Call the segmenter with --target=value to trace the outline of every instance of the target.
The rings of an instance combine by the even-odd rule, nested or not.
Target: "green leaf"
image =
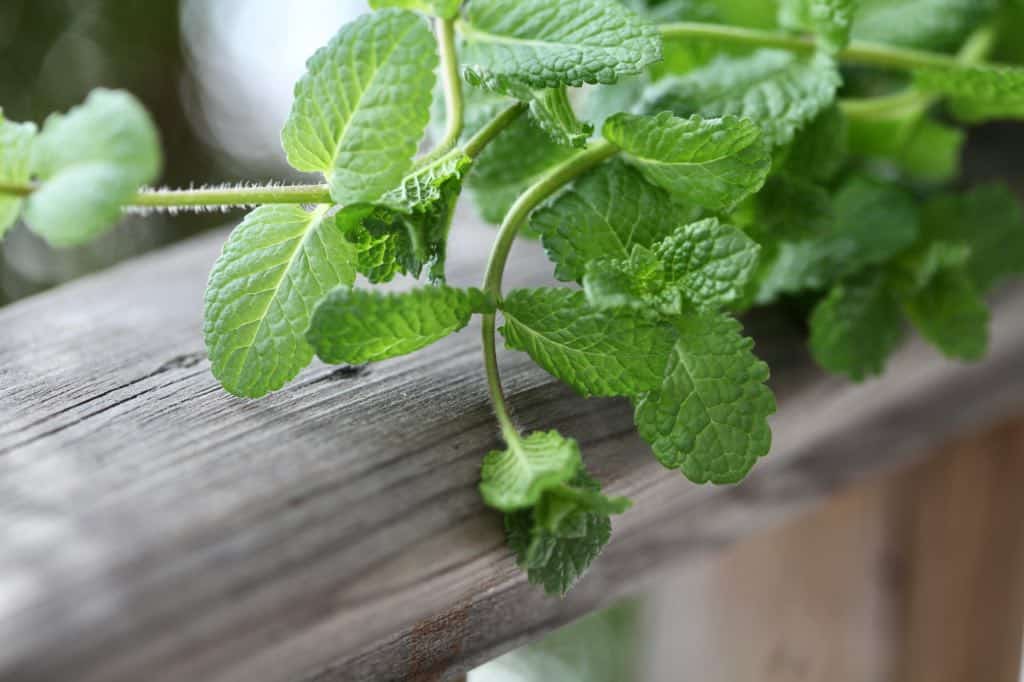
[[[630,308],[647,313],[654,312],[668,316],[680,315],[684,306],[680,288],[670,286],[666,278],[665,265],[650,249],[637,245],[628,259],[609,259],[588,261],[583,283],[585,295],[589,304],[598,309]]]
[[[514,439],[505,450],[492,451],[485,457],[482,468],[480,490],[485,503],[496,509],[507,512],[531,507],[539,503],[542,493],[571,481],[582,467],[582,460],[578,444],[575,440],[564,438],[556,431],[533,433],[525,437]]]
[[[967,265],[971,257],[971,250],[966,244],[940,241],[920,241],[915,247],[906,252],[887,265],[889,286],[902,297],[912,297],[923,291],[941,271],[950,268],[961,268]]]
[[[684,75],[664,79],[654,86],[647,95],[644,110],[652,113],[668,110],[679,116],[698,114],[705,117],[734,116],[750,120],[763,130],[765,142],[771,147],[789,144],[794,136],[834,102],[841,79],[834,61],[823,54],[805,60],[787,52],[775,50],[760,50],[752,55],[739,57],[721,56],[706,66]]]
[[[611,525],[608,514],[588,510],[588,506],[577,507],[571,503],[567,507],[563,499],[558,505],[549,504],[547,493],[538,506],[544,516],[538,520],[536,510],[526,510],[505,514],[505,524],[508,541],[516,555],[518,564],[527,571],[530,583],[544,586],[546,593],[563,596],[582,576],[610,539]],[[583,492],[600,494],[600,485],[581,469],[572,483],[572,487]],[[624,505],[619,504],[615,507],[621,509]],[[553,524],[556,530],[549,529]]]
[[[846,47],[849,43],[855,15],[859,5],[859,0],[782,0],[780,6],[779,23],[785,28],[798,31],[810,30],[818,34],[823,47],[831,53],[835,53]]]
[[[502,307],[505,323],[501,329],[509,348],[527,352],[537,364],[585,396],[634,396],[660,384],[667,356],[675,337],[674,329],[627,310],[603,311],[588,306],[584,293],[565,289],[516,289],[507,296]]]
[[[862,0],[853,31],[854,38],[858,39],[917,48],[942,50],[953,49],[959,46],[971,30],[990,17],[999,0]]]
[[[31,177],[31,146],[37,132],[35,124],[30,123],[19,124],[4,120],[2,109],[0,109],[0,184],[22,185],[28,183]],[[20,197],[0,193],[0,240],[20,215],[23,201]]]
[[[462,0],[370,0],[370,7],[375,10],[393,7],[417,11],[445,19],[454,19],[458,14]]]
[[[306,337],[320,359],[329,364],[360,364],[379,361],[408,354],[428,346],[465,327],[469,322],[473,313],[488,310],[480,291],[435,286],[399,293],[386,293],[341,287],[331,291],[315,310]]]
[[[849,155],[849,128],[847,118],[838,106],[832,106],[827,108],[796,136],[788,151],[784,168],[787,173],[816,182],[829,182],[836,176],[845,164]]]
[[[936,275],[923,291],[905,303],[906,312],[921,334],[950,358],[972,361],[983,359],[988,347],[989,311],[966,271],[961,268],[947,268]]]
[[[582,149],[586,147],[588,140],[594,129],[592,125],[580,122],[575,114],[564,87],[533,90],[530,99],[530,113],[538,125],[558,144]]]
[[[474,0],[469,5],[461,34],[464,40],[462,56],[467,78],[472,84],[508,94],[523,86],[536,89],[616,82],[620,76],[641,73],[645,67],[661,59],[661,41],[656,28],[642,21],[614,0]]]
[[[769,375],[768,367],[752,353],[753,342],[742,335],[740,324],[729,316],[714,313],[684,315],[675,322],[680,336],[671,353],[661,386],[637,400],[635,419],[640,435],[650,443],[656,456],[667,468],[679,468],[693,483],[729,484],[741,481],[760,457],[768,453],[772,436],[766,418],[776,410],[775,397],[765,384]]]
[[[825,234],[831,229],[835,219],[835,214],[832,196],[826,188],[795,176],[778,175],[770,178],[762,191],[756,195],[756,220],[754,232],[769,239],[796,240],[813,238]]]
[[[699,309],[706,310],[722,307],[740,300],[757,265],[760,247],[743,232],[714,218],[709,218],[680,228],[654,247],[654,252],[664,264],[666,281]]]
[[[141,185],[152,183],[158,176],[162,162],[158,135],[153,121],[140,103],[130,93],[99,89],[92,92],[83,104],[72,109],[66,114],[52,114],[33,143],[32,156],[32,172],[42,183],[27,201],[24,217],[30,227],[55,246],[70,246],[86,242],[114,225],[121,217],[122,206],[133,197]]]
[[[638,171],[620,160],[612,160],[589,172],[553,201],[533,214],[531,221],[532,229],[541,234],[546,252],[556,265],[555,276],[562,281],[582,281],[588,261],[609,258],[628,259],[635,245],[649,246],[669,235],[675,227],[693,217],[693,210],[677,205],[664,190],[645,181]]]
[[[667,190],[678,199],[713,210],[728,210],[763,186],[771,166],[770,154],[764,143],[759,128],[751,122],[730,116],[719,119],[704,119],[699,116],[683,119],[664,112],[655,116],[619,114],[609,119],[604,126],[604,136],[626,153],[628,161],[637,167],[647,180]]]
[[[314,308],[330,290],[338,286],[349,286],[356,280],[356,247],[343,235],[364,213],[353,208],[328,217],[321,211],[309,213],[297,206],[269,205],[253,210],[233,232],[212,271],[206,293],[204,334],[214,374],[228,391],[238,396],[257,398],[276,390],[295,377],[313,358],[313,349],[304,339]]]
[[[942,124],[929,118],[924,118],[913,130],[895,161],[909,174],[916,179],[934,183],[950,182],[959,176],[961,157],[967,134],[961,129]]]
[[[422,18],[404,10],[388,9],[363,16],[346,26],[308,61],[306,74],[297,82],[292,110],[282,133],[282,142],[290,164],[300,171],[322,172],[328,180],[334,202],[346,205],[375,202],[404,180],[429,120],[437,61],[435,39]]]
[[[945,68],[923,69],[915,73],[915,84],[919,89],[954,97],[961,102],[975,102],[981,105],[996,106],[1015,109],[1024,105],[1024,68],[984,65],[986,66],[963,66],[955,70]]]
[[[1007,277],[1024,273],[1024,219],[1019,202],[1009,189],[997,183],[978,187],[965,194],[946,194],[938,196],[927,204],[923,212],[922,233],[931,240],[965,244],[970,247],[971,257],[966,270],[980,293],[986,293]]]
[[[466,182],[481,215],[487,222],[500,223],[509,209],[522,192],[537,181],[550,169],[575,153],[572,148],[557,144],[528,117],[520,117],[504,131],[498,135],[477,158]]]
[[[840,283],[815,308],[810,319],[810,345],[816,361],[828,371],[845,375],[856,382],[882,373],[888,358],[898,345],[903,335],[903,320],[899,303],[888,289],[883,272],[875,270]]]

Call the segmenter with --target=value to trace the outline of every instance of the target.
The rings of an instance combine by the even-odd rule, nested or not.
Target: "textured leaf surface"
[[[588,306],[584,293],[565,289],[531,289],[511,291],[502,307],[506,323],[501,329],[509,348],[527,352],[537,364],[585,396],[634,396],[660,384],[667,357],[676,335],[671,327],[643,317],[631,311],[601,311]]]
[[[971,30],[990,17],[997,4],[997,0],[862,0],[853,31],[854,38],[891,44],[928,49],[951,49],[957,47]]]
[[[579,121],[572,107],[565,88],[550,88],[532,91],[528,99],[530,103],[530,113],[539,127],[543,130],[558,144],[583,149],[594,130],[592,125]]]
[[[601,309],[630,308],[640,311],[655,312],[670,316],[681,314],[683,307],[683,299],[679,288],[670,286],[667,280],[664,263],[650,250],[637,245],[628,259],[609,259],[589,261],[583,283],[585,295],[590,306]]]
[[[466,24],[460,29],[465,42],[462,57],[470,82],[510,94],[522,84],[532,88],[555,88],[566,85],[578,87],[586,83],[614,83],[620,76],[640,73],[646,66],[661,59],[661,43],[658,31],[613,0],[473,0],[468,7]]]
[[[31,144],[36,134],[36,125],[29,123],[14,123],[4,119],[2,109],[0,109],[0,184],[8,183],[13,185],[26,184],[30,179]],[[18,197],[0,194],[0,239],[18,218],[24,201]]]
[[[418,11],[446,19],[451,19],[457,16],[462,0],[370,0],[371,8],[377,10],[392,7]]]
[[[308,365],[313,356],[313,349],[304,339],[316,306],[331,289],[353,284],[356,274],[356,249],[343,235],[343,228],[360,217],[348,211],[329,218],[307,212],[298,206],[268,205],[253,210],[233,232],[212,271],[206,293],[204,334],[214,374],[228,391],[239,396],[257,398],[280,388]]]
[[[281,137],[289,161],[297,170],[323,173],[330,184],[332,198],[341,205],[374,202],[403,181],[428,123],[437,63],[435,40],[423,19],[415,14],[397,9],[388,9],[363,16],[342,28],[340,32],[307,62],[307,72],[296,85],[294,103]]]
[[[903,335],[903,318],[899,303],[886,287],[885,279],[880,271],[873,271],[837,285],[814,310],[810,319],[811,332],[810,345],[815,358],[822,367],[831,372],[846,375],[856,382],[883,373],[887,359],[898,345]]]
[[[740,324],[728,316],[717,314],[694,314],[677,319],[679,338],[670,356],[662,385],[637,401],[635,419],[640,435],[650,443],[656,456],[667,468],[678,468],[694,483],[735,484],[746,475],[760,457],[768,453],[772,441],[767,419],[776,409],[774,396],[765,384],[769,375],[768,367],[754,356],[752,341],[741,334]]]
[[[922,335],[950,358],[972,361],[980,360],[987,353],[989,334],[989,311],[964,269],[946,269],[939,273],[923,291],[904,305],[908,315]]]
[[[721,56],[706,66],[684,75],[663,79],[648,94],[644,109],[649,112],[671,111],[680,117],[698,114],[705,117],[735,116],[753,121],[764,131],[764,139],[771,147],[791,143],[796,134],[833,103],[841,80],[834,61],[822,54],[808,60],[799,58],[790,53],[776,50],[762,50],[744,57]]]
[[[159,173],[162,161],[158,135],[153,121],[139,102],[129,93],[101,89],[93,91],[84,103],[65,114],[50,115],[33,144],[32,171],[43,183],[27,202],[24,217],[30,227],[54,245],[67,246],[83,243],[113,226],[120,219],[122,205],[133,197],[140,186],[154,181]]]
[[[421,288],[401,293],[385,293],[342,287],[331,292],[316,309],[306,337],[320,359],[329,364],[363,364],[408,354],[428,346],[466,326],[474,312],[483,309],[482,295],[474,290],[463,290],[441,286]]]
[[[637,170],[619,160],[613,160],[602,165],[587,174],[551,203],[533,214],[532,229],[541,234],[546,251],[556,265],[555,276],[562,281],[581,281],[588,261],[607,258],[629,258],[634,245],[649,246],[669,235],[676,226],[687,221],[692,211],[676,204],[664,190],[647,182]]]
[[[527,510],[506,514],[505,519],[506,532],[509,544],[515,553],[520,566],[526,569],[530,583],[543,586],[546,592],[553,595],[564,595],[582,576],[610,539],[611,525],[608,514],[592,512],[583,508],[569,510],[561,515],[558,532],[553,532],[537,519],[535,510]],[[575,489],[600,494],[600,485],[581,470],[572,484]]]
[[[924,209],[922,232],[931,240],[965,244],[972,250],[967,272],[980,292],[985,293],[1007,277],[1024,273],[1024,217],[1019,202],[1010,190],[1002,185],[983,185],[963,195],[950,194],[942,195],[931,201]]]
[[[666,280],[679,290],[692,304],[701,309],[711,309],[725,306],[738,300],[742,297],[757,264],[760,247],[742,231],[730,225],[723,224],[714,217],[679,228],[667,238],[655,246],[654,252],[664,264]]]
[[[1024,107],[1024,68],[995,66],[966,66],[955,70],[945,69],[925,69],[915,73],[915,82],[918,88],[930,92],[934,92],[955,97],[962,102],[975,102],[984,105],[1012,108]]]
[[[844,48],[849,43],[855,15],[859,5],[859,0],[782,0],[780,7],[779,23],[786,28],[793,30],[810,30],[818,34],[822,45],[830,52],[834,53]]]
[[[513,511],[531,507],[539,503],[542,493],[572,480],[583,465],[578,444],[574,439],[562,437],[557,431],[536,432],[510,443],[505,450],[493,451],[485,457],[482,468],[480,490],[484,500],[488,505],[502,511]]]
[[[662,187],[681,200],[714,210],[727,210],[762,187],[770,169],[771,159],[758,127],[749,121],[730,117],[705,120],[699,116],[683,119],[664,112],[655,116],[620,114],[609,119],[604,125],[604,136],[626,153],[628,158],[650,182]]]

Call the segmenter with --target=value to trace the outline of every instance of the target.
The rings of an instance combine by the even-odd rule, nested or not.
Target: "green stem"
[[[659,25],[662,35],[667,39],[690,38],[704,39],[754,47],[773,47],[801,53],[813,53],[818,47],[813,37],[791,35],[770,31],[706,23],[688,22],[679,22]],[[963,65],[956,56],[856,40],[838,54],[840,60],[846,63],[904,70],[915,70],[925,68],[956,70]]]
[[[527,107],[526,103],[516,102],[502,111],[470,138],[463,146],[463,152],[472,159],[476,158],[493,139],[510,125],[521,115],[526,111]]]
[[[600,164],[618,152],[616,147],[605,141],[598,141],[551,170],[521,195],[509,210],[499,230],[488,263],[483,285],[484,292],[500,302],[503,276],[510,251],[516,236],[531,212],[570,181]],[[518,432],[511,419],[507,403],[502,389],[496,355],[495,329],[496,323],[494,314],[483,315],[482,328],[482,338],[485,369],[491,400],[505,440],[510,443],[518,440]]]
[[[455,42],[455,20],[436,19],[436,28],[441,66],[443,88],[446,106],[446,131],[444,136],[434,149],[424,158],[428,161],[435,159],[452,150],[458,143],[464,127],[464,99]]]

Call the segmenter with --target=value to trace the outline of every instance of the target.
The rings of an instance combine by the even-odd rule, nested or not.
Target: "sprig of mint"
[[[288,160],[296,170],[319,174],[319,184],[164,191],[144,188],[158,178],[162,157],[155,127],[140,103],[127,93],[97,89],[82,105],[37,125],[0,119],[0,236],[18,219],[58,247],[93,239],[114,224],[125,206],[149,209],[255,206],[232,233],[208,280],[204,332],[214,374],[229,392],[253,399],[282,388],[316,357],[333,365],[375,362],[417,351],[480,320],[487,382],[504,445],[483,456],[479,489],[485,504],[504,514],[509,543],[530,581],[561,595],[580,578],[611,537],[611,516],[626,512],[630,501],[603,493],[571,433],[519,430],[499,377],[496,334],[584,397],[620,397],[634,404],[636,427],[661,463],[699,484],[738,484],[771,448],[770,416],[776,409],[768,372],[736,317],[751,307],[781,301],[808,312],[810,351],[824,368],[858,381],[880,374],[910,324],[945,354],[968,361],[983,357],[989,336],[985,293],[1024,270],[1024,217],[1015,198],[1001,185],[956,189],[963,128],[950,122],[1024,116],[1024,67],[987,62],[1001,39],[1024,31],[996,0],[781,0],[775,31],[733,24],[709,2],[631,0],[371,0],[374,10],[344,27],[309,60],[281,139]],[[445,264],[453,217],[464,188],[486,220],[500,225],[480,290],[446,285]],[[540,238],[562,286],[504,291],[501,283],[511,247],[520,232]],[[385,292],[371,288],[404,275],[427,283]],[[420,154],[428,129],[438,141]]]

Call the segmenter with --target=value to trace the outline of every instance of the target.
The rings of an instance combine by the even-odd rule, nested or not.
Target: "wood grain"
[[[565,600],[550,599],[526,583],[503,544],[500,517],[483,509],[475,488],[481,455],[498,444],[486,397],[475,327],[416,355],[357,370],[312,367],[291,387],[260,402],[246,402],[224,394],[209,374],[200,336],[202,288],[223,237],[222,233],[190,241],[0,311],[0,680],[102,682],[198,679],[220,681],[438,680],[454,675],[643,585],[661,573],[780,520],[854,479],[894,465],[955,434],[1024,409],[1024,292],[1007,293],[996,315],[993,352],[984,364],[968,367],[947,363],[916,342],[903,349],[886,378],[860,387],[824,378],[807,364],[791,329],[772,329],[758,349],[775,366],[781,402],[774,451],[741,488],[696,487],[659,467],[632,431],[630,409],[623,401],[578,399],[519,354],[503,353],[501,363],[518,419],[525,428],[557,428],[580,439],[589,465],[613,493],[634,496],[636,508],[617,520],[615,538],[588,578]],[[492,231],[461,215],[452,278],[456,284],[475,283]],[[518,248],[509,271],[514,282],[545,282],[549,269],[536,245]]]

